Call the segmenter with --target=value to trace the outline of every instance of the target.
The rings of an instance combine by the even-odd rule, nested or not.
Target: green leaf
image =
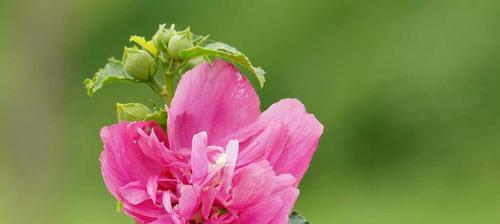
[[[142,104],[138,103],[132,103],[122,104],[118,103],[116,104],[117,110],[117,117],[118,121],[140,121],[144,120],[151,114],[152,114],[151,110],[146,106]]]
[[[92,79],[86,79],[84,82],[85,87],[87,90],[87,95],[91,96],[105,85],[109,83],[120,81],[128,81],[139,82],[136,80],[126,72],[121,61],[117,60],[114,58],[109,58],[107,63],[103,68],[99,69]]]
[[[289,224],[309,224],[310,222],[301,216],[298,212],[294,211],[289,215]]]
[[[227,60],[233,63],[239,64],[247,69],[255,75],[258,81],[261,88],[264,86],[265,78],[265,71],[259,67],[254,67],[250,61],[247,56],[246,56],[235,48],[223,43],[219,42],[216,42],[205,45],[207,46],[197,46],[187,49],[182,50],[180,53],[181,59],[188,60],[196,57],[203,56],[208,56],[219,57]]]

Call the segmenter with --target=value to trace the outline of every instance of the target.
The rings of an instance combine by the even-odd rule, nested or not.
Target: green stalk
[[[167,91],[166,90],[165,86],[162,85],[157,79],[153,78],[149,80],[148,84],[153,90],[163,98],[165,102],[169,104],[171,100],[172,96],[172,94],[171,94]]]
[[[165,70],[164,74],[165,82],[164,89],[165,101],[167,105],[168,106],[169,106],[173,97],[175,89],[174,88],[174,78],[175,74],[174,70],[177,64],[176,63],[173,59],[170,59],[169,62],[168,66],[164,66]]]
[[[166,62],[163,65],[165,69],[164,74],[165,81],[165,85],[164,85],[154,78],[151,78],[148,83],[148,84],[155,92],[161,96],[165,103],[169,106],[172,100],[175,91],[174,82],[174,78],[177,74],[183,70],[188,63],[187,61],[183,61],[183,62],[179,64],[171,58],[168,62],[168,66]]]
[[[166,80],[165,87],[166,96],[168,96],[165,99],[167,106],[170,106],[170,104],[174,94],[174,84],[173,77],[175,76],[169,75],[171,76],[166,76],[165,79]]]

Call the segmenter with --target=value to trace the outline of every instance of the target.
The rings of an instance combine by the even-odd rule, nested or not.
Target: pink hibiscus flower
[[[106,127],[101,130],[101,137],[104,143],[104,149],[100,158],[103,177],[108,189],[123,205],[123,211],[135,219],[137,223],[167,224],[194,223],[242,223],[276,224],[286,223],[299,193],[297,187],[309,164],[323,130],[321,123],[312,115],[307,113],[301,102],[295,99],[284,99],[274,104],[264,112],[260,112],[260,104],[258,96],[248,80],[240,74],[236,67],[220,59],[211,64],[201,64],[184,74],[179,84],[168,112],[168,136],[156,122],[123,122]]]

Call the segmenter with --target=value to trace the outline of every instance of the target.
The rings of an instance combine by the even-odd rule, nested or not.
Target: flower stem
[[[183,71],[183,69],[187,66],[188,62],[189,61],[185,61],[183,62],[176,67],[173,73],[173,74],[177,74]]]
[[[163,98],[165,102],[169,104],[171,100],[172,96],[166,89],[157,79],[153,78],[149,80],[148,85],[158,94]]]
[[[168,106],[169,106],[172,100],[174,93],[175,89],[174,84],[174,77],[180,72],[184,69],[187,64],[187,60],[179,64],[175,60],[171,59],[168,62],[164,64],[164,68],[166,68],[164,71],[165,85],[164,85],[154,78],[151,78],[148,83],[148,84],[156,93],[160,95]]]
[[[170,59],[168,63],[168,66],[164,66],[164,68],[166,68],[164,72],[165,83],[164,90],[163,88],[166,97],[164,98],[167,105],[168,106],[169,106],[173,97],[175,89],[174,86],[174,77],[177,73],[176,69],[177,65],[176,61],[174,59]]]
[[[167,106],[171,106],[170,105],[174,92],[174,86],[173,75],[166,75],[165,77],[165,81],[166,81],[164,90],[166,94],[164,95],[166,95],[165,99]]]

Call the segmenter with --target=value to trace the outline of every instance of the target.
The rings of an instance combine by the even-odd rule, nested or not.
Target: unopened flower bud
[[[117,112],[117,117],[118,121],[139,121],[144,120],[152,113],[150,109],[144,105],[139,103],[128,103],[124,104],[118,103],[116,104]]]
[[[124,67],[128,74],[129,74],[136,79],[142,81],[146,81],[150,79],[150,77],[154,75],[156,64],[154,59],[147,51],[140,49],[136,47],[130,48],[125,48],[123,59]]]
[[[192,58],[188,61],[188,65],[192,67],[193,67],[202,63],[206,62],[206,59],[204,57],[201,56]]]
[[[174,36],[175,32],[175,26],[176,25],[172,24],[169,29],[165,28],[166,24],[161,24],[163,25],[160,25],[158,30],[152,38],[154,43],[157,48],[157,49],[166,50],[168,45],[168,43],[171,37]]]
[[[189,27],[183,31],[177,32],[170,38],[167,51],[170,57],[174,58],[175,59],[180,59],[179,53],[181,50],[193,47],[192,33],[191,32]]]

